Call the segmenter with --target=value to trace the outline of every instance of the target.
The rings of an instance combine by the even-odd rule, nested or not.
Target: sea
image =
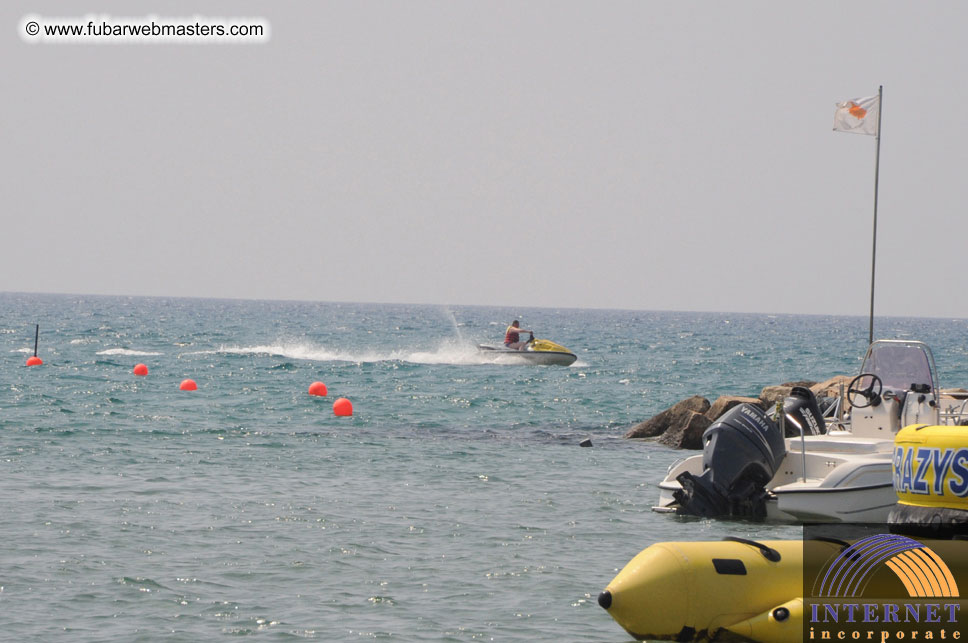
[[[656,541],[719,540],[729,535],[760,539],[800,537],[799,525],[688,519],[653,513],[658,484],[671,464],[689,454],[648,441],[622,439],[628,428],[688,396],[757,395],[763,386],[858,372],[867,343],[867,317],[406,305],[52,295],[3,293],[0,302],[0,639],[14,641],[201,641],[249,638],[264,641],[630,641],[629,637],[596,603],[597,594],[635,554]],[[968,385],[968,319],[877,318],[876,337],[919,339],[933,347],[943,388]],[[500,343],[511,319],[575,351],[579,360],[569,367],[487,363],[478,354],[478,343]],[[39,324],[39,366],[26,367]],[[334,415],[337,398],[351,400],[352,416]],[[327,397],[308,395],[314,381],[326,383]],[[197,391],[179,390],[187,377],[197,382]],[[147,377],[132,375],[138,362],[149,368]]]

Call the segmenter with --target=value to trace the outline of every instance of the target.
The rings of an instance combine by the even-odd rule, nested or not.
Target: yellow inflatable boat
[[[825,558],[839,551],[842,545],[824,541],[755,541],[730,537],[721,542],[666,542],[652,545],[633,558],[599,595],[598,602],[629,634],[638,639],[687,641],[711,639],[774,642],[799,642],[802,637],[803,611],[803,547],[818,547]]]
[[[899,501],[888,518],[893,531],[898,531],[944,537],[968,533],[968,426],[945,426],[911,425],[899,431],[895,438],[893,461],[893,485]]]

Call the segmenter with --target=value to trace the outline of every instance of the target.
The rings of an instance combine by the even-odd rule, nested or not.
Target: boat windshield
[[[862,367],[862,373],[872,373],[881,378],[884,388],[910,390],[916,385],[934,386],[932,374],[932,362],[922,345],[903,343],[875,343],[871,347]],[[862,378],[866,380],[860,383],[863,388],[869,385],[869,378]]]

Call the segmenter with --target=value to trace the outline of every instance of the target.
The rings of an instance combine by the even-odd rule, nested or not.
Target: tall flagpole
[[[871,282],[871,293],[869,327],[869,346],[873,341],[874,302],[875,284],[876,247],[877,233],[877,216],[878,194],[880,138],[881,128],[882,102],[883,88],[881,84],[878,93],[878,114],[876,142],[875,181],[873,225],[872,261]]]

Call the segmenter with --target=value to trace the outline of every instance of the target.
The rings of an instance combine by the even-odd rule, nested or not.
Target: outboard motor
[[[767,493],[765,487],[774,476],[786,453],[784,438],[778,426],[759,408],[750,404],[741,404],[730,410],[704,432],[703,473],[698,476],[685,472],[676,477],[682,488],[673,494],[679,505],[678,513],[708,517],[765,518]]]
[[[786,421],[785,425],[786,437],[800,437],[801,426],[805,435],[819,435],[827,432],[824,418],[815,395],[809,388],[797,386],[792,388],[791,395],[784,399],[783,410]]]

